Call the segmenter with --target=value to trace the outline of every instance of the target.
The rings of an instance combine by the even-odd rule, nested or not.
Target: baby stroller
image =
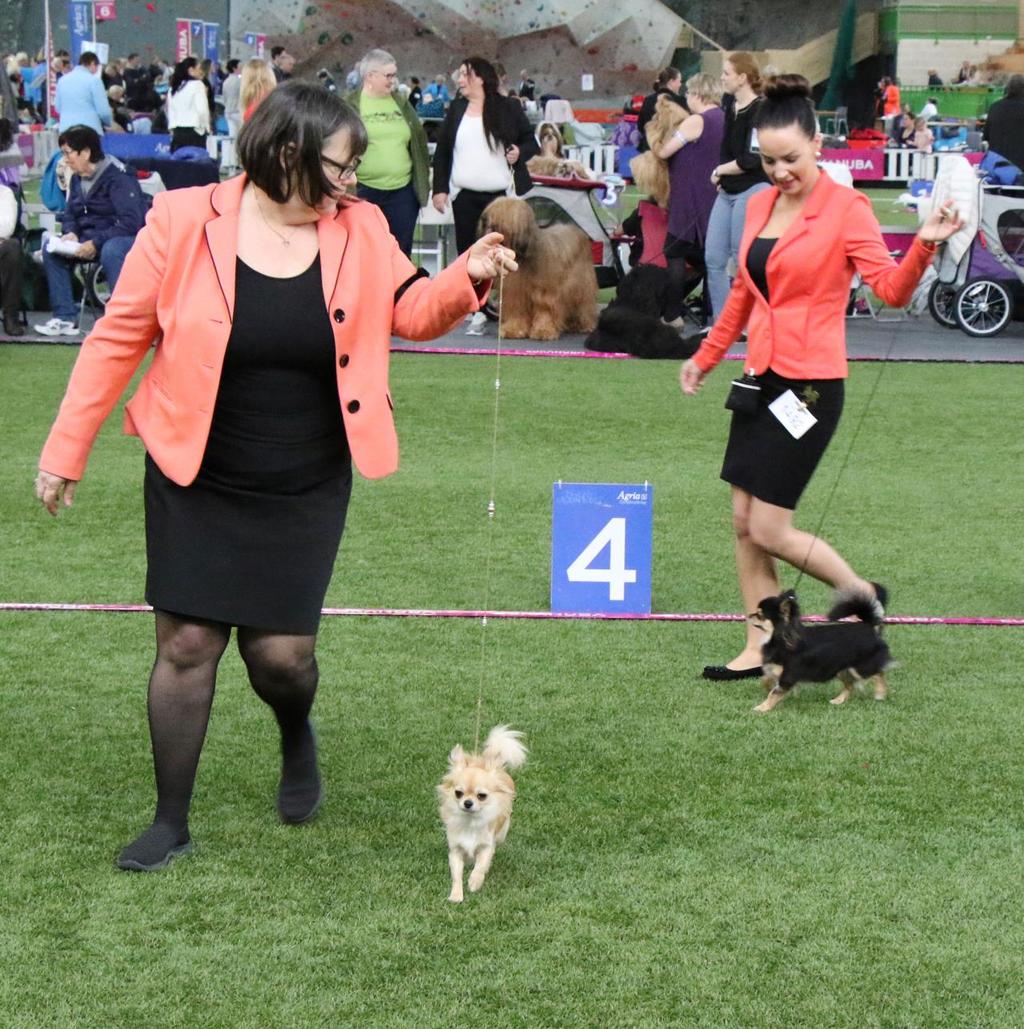
[[[972,169],[973,183],[968,184],[964,171],[951,169],[947,178],[962,176],[969,191],[956,199],[969,228],[976,224],[977,228],[966,244],[954,248],[952,239],[936,260],[937,279],[931,288],[928,299],[929,310],[939,324],[951,328],[956,327],[971,337],[988,338],[998,335],[1024,306],[1024,186],[983,182]],[[933,198],[935,202],[948,161],[957,161],[961,158],[945,158]]]
[[[605,176],[599,180],[532,175],[533,187],[521,198],[531,205],[539,227],[561,223],[576,224],[591,240],[596,274],[599,288],[615,287],[625,272],[622,250],[623,239],[616,233],[621,220],[619,200],[625,183],[619,176]]]

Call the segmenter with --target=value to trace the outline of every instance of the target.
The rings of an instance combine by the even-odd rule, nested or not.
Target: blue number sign
[[[551,610],[557,612],[646,614],[651,612],[652,520],[653,487],[647,483],[636,485],[613,484],[557,483],[553,487]]]

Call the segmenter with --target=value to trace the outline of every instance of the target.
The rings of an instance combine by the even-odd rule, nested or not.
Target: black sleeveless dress
[[[148,561],[146,599],[155,608],[181,616],[298,635],[315,635],[345,522],[352,481],[351,463],[337,391],[333,334],[322,291],[319,256],[300,276],[282,279],[262,275],[238,260],[235,311],[208,442],[199,474],[191,486],[181,487],[166,477],[147,454],[144,494]]]
[[[720,478],[761,500],[793,511],[816,469],[838,425],[844,402],[844,379],[796,380],[783,377],[769,368],[757,377],[761,387],[761,403],[755,415],[734,412]],[[801,439],[794,439],[769,410],[768,405],[789,389],[807,403],[810,412],[818,421]],[[751,278],[766,300],[770,300],[766,264],[778,239],[757,237],[753,241],[747,254],[747,268]]]

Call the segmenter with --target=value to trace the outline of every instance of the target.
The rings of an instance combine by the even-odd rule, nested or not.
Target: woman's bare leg
[[[748,522],[751,537],[755,544],[769,554],[786,562],[816,579],[835,588],[859,588],[871,596],[874,591],[870,582],[859,577],[834,548],[822,539],[795,527],[792,523],[794,511],[753,498],[750,506]]]
[[[780,590],[775,558],[752,540],[749,530],[749,520],[752,503],[757,503],[751,495],[734,486],[732,490],[733,522],[735,537],[735,558],[740,590],[745,614],[753,613],[763,598],[778,594]],[[762,632],[747,622],[745,648],[725,666],[734,670],[752,668],[761,664]]]

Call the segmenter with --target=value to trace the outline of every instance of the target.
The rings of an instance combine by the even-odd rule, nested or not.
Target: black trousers
[[[706,275],[706,267],[702,248],[699,244],[667,234],[664,249],[667,265],[669,284],[663,314],[665,321],[671,321],[681,316],[686,298]],[[707,292],[705,279],[705,322],[707,319]]]
[[[22,277],[21,246],[17,239],[7,239],[0,242],[0,304],[4,315],[10,317],[19,313],[22,306]]]
[[[478,223],[485,208],[494,200],[506,195],[505,191],[497,192],[484,192],[462,189],[452,202],[457,251],[460,255],[466,250],[479,238]]]

